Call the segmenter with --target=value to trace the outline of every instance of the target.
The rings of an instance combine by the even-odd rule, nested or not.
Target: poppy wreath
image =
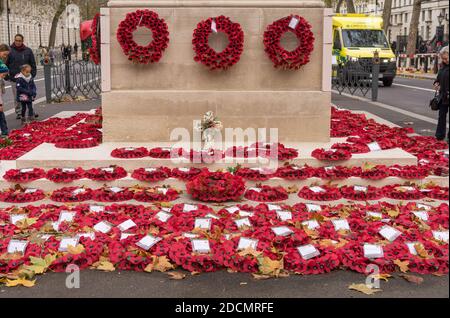
[[[421,192],[427,197],[433,199],[447,201],[449,200],[449,188],[447,187],[433,186],[428,186],[421,190]]]
[[[92,45],[89,49],[90,59],[97,65],[99,65],[101,60],[100,51],[100,34],[99,32],[100,14],[98,13],[94,16],[93,21],[91,27],[91,33]]]
[[[207,254],[202,254],[194,253],[192,249],[192,245],[190,239],[185,238],[173,243],[170,249],[169,258],[178,265],[184,269],[191,272],[214,272],[223,268],[214,260],[214,256],[216,253],[217,248],[217,244],[213,241],[209,240],[210,247],[212,252]]]
[[[256,158],[258,155],[258,149],[254,149],[247,147],[238,146],[234,146],[229,148],[225,151],[225,155],[228,157],[241,158]]]
[[[145,147],[141,147],[137,148],[129,147],[131,148],[119,148],[115,149],[111,152],[111,156],[115,158],[129,159],[138,158],[142,158],[147,157],[149,153],[147,149]]]
[[[261,149],[259,149],[259,156],[266,158],[273,159],[277,159],[280,161],[284,161],[293,159],[298,157],[299,153],[298,150],[291,148],[286,148],[284,145],[280,144],[278,146],[278,152],[276,155],[272,154],[270,149],[266,149],[265,151]]]
[[[275,173],[271,171],[259,168],[239,168],[235,173],[236,176],[239,176],[247,180],[256,181],[265,181],[275,176]]]
[[[310,61],[310,56],[314,48],[314,36],[311,30],[311,26],[303,17],[296,15],[291,15],[276,21],[269,25],[264,33],[264,41],[263,41],[266,53],[272,62],[275,68],[290,69],[296,70],[299,69]],[[292,32],[297,37],[299,44],[297,48],[292,51],[288,51],[279,44],[282,37],[286,32]],[[298,21],[294,28],[292,24],[294,20]]]
[[[238,201],[245,191],[245,181],[240,177],[227,172],[210,172],[204,171],[186,184],[187,193],[191,195],[195,199],[206,202],[215,202]]]
[[[314,175],[312,176],[317,177],[323,179],[329,180],[333,180],[346,179],[352,176],[353,176],[354,171],[353,169],[341,166],[333,166],[331,167],[322,167],[314,169]]]
[[[322,148],[320,149],[315,149],[311,154],[311,156],[319,160],[324,161],[339,161],[348,160],[352,158],[352,153],[346,150],[342,149],[334,149],[326,150]]]
[[[103,118],[102,115],[99,115],[95,114],[93,115],[88,115],[85,119],[85,123],[90,125],[92,127],[97,129],[101,129],[102,127],[102,122]]]
[[[99,168],[93,168],[86,171],[86,177],[92,180],[99,181],[112,181],[117,180],[123,178],[127,176],[127,172],[123,167],[115,166],[109,166],[111,167]]]
[[[287,226],[292,232],[291,234],[284,236],[278,235],[272,230],[273,225],[269,226],[260,226],[249,235],[247,237],[257,238],[261,241],[265,241],[277,249],[285,251],[289,248],[294,248],[300,245],[303,245],[309,242],[310,240],[309,236],[301,229],[296,228],[292,226]],[[252,230],[248,230],[249,233]],[[271,250],[271,248],[268,249]]]
[[[141,168],[134,170],[131,176],[135,179],[140,181],[149,182],[155,182],[165,180],[171,177],[171,169],[166,167],[161,167],[157,168],[151,168],[149,169]]]
[[[119,187],[120,191],[113,191],[112,188],[106,187],[104,187],[99,189],[93,190],[92,194],[92,198],[94,201],[105,202],[114,202],[127,201],[133,199],[134,195],[134,193],[128,189],[126,188],[120,188]]]
[[[422,251],[418,255],[414,255],[409,252],[405,245],[405,250],[403,260],[404,260],[409,262],[408,267],[409,271],[421,274],[429,274],[433,273],[440,274],[447,274],[449,271],[449,266],[448,262],[449,258],[449,254],[448,245],[444,246],[441,246],[433,242],[425,240],[420,240],[417,244],[421,246]]]
[[[320,186],[323,190],[323,191],[318,192],[314,192],[310,187],[306,186],[301,189],[298,194],[299,197],[307,200],[320,201],[333,201],[338,200],[342,198],[342,194],[339,189],[340,188],[324,185]]]
[[[135,192],[134,197],[134,199],[140,202],[167,202],[176,200],[179,196],[178,192],[172,188],[168,188],[166,192],[160,191],[159,188],[145,188]]]
[[[178,168],[174,168],[172,171],[172,177],[179,179],[183,181],[190,181],[203,172],[208,172],[208,168],[199,169],[201,168],[190,167],[192,168],[187,169],[187,170]]]
[[[207,151],[196,151],[192,149],[188,152],[184,151],[183,153],[183,157],[195,163],[213,163],[224,158],[225,158],[225,154],[223,151],[219,150],[211,149]]]
[[[183,153],[183,149],[181,148],[177,148],[173,149],[157,147],[158,148],[153,148],[149,150],[149,156],[153,158],[160,159],[169,159],[173,156],[171,155],[177,155],[174,157],[182,157]]]
[[[45,172],[43,169],[39,168],[33,168],[32,171],[25,171],[25,169],[12,169],[7,171],[3,177],[3,178],[9,182],[21,183],[25,183],[37,180],[45,177]]]
[[[302,167],[300,167],[292,165],[286,165],[288,166],[284,166],[277,169],[276,176],[287,180],[304,180],[310,178],[314,175],[314,168],[310,167],[306,165]]]
[[[0,192],[0,201],[11,203],[22,203],[33,202],[43,200],[46,196],[43,190],[37,189],[24,189],[20,187],[16,187],[15,189],[9,189],[5,191]]]
[[[430,173],[429,169],[424,167],[418,166],[403,166],[395,165],[390,167],[389,168],[389,175],[395,177],[397,177],[405,179],[423,179],[427,177]]]
[[[370,151],[369,147],[365,144],[359,143],[335,143],[337,144],[333,144],[331,148],[334,149],[338,149],[347,151],[353,154],[359,154],[366,153],[370,152]]]
[[[274,202],[287,200],[289,196],[288,192],[284,188],[280,186],[274,187],[264,185],[259,187],[260,192],[256,191],[251,188],[246,191],[244,195],[246,199],[259,202]]]
[[[70,183],[70,182],[84,178],[85,172],[82,168],[78,167],[80,168],[72,169],[54,168],[47,171],[46,177],[47,179],[56,183]]]
[[[90,148],[98,146],[100,144],[100,140],[99,138],[91,137],[80,139],[76,137],[69,137],[65,139],[67,140],[60,141],[56,143],[55,142],[55,147],[59,148],[70,149],[79,149]]]
[[[315,246],[320,253],[321,254],[313,258],[307,260],[303,259],[299,253],[298,249],[294,248],[287,249],[287,253],[284,259],[284,268],[289,271],[299,274],[308,275],[315,275],[319,274],[328,273],[335,269],[339,267],[340,263],[339,257],[334,249],[324,247],[320,246]]]
[[[123,53],[127,56],[129,61],[138,64],[146,64],[159,62],[165,49],[168,47],[169,39],[169,34],[168,27],[164,20],[159,18],[158,14],[149,10],[138,10],[127,14],[125,20],[120,22],[117,32],[117,37],[118,41],[121,46]],[[133,32],[137,30],[138,27],[146,27],[152,31],[153,40],[146,46],[141,46],[136,43],[133,38]]]
[[[40,257],[42,248],[37,244],[32,243],[28,245],[24,253],[19,259],[15,253],[13,258],[4,257],[0,258],[0,273],[8,274],[19,268],[21,265],[29,263],[30,256],[35,257]],[[4,256],[7,255],[7,250],[9,243],[11,239],[6,237],[4,240],[0,240],[0,255]]]
[[[229,17],[221,16],[215,17],[211,17],[198,23],[196,28],[193,33],[192,45],[195,53],[194,60],[206,66],[211,70],[225,70],[236,64],[238,62],[243,51],[244,37],[244,33],[239,23],[232,22]],[[211,32],[224,32],[228,37],[229,45],[221,52],[217,52],[209,46],[208,41]]]
[[[367,167],[359,168],[355,169],[354,177],[355,176],[357,176],[364,179],[375,180],[380,180],[389,177],[390,175],[389,169],[386,166],[382,165],[377,165],[373,167]]]
[[[387,185],[382,188],[385,196],[388,198],[398,200],[416,200],[420,199],[424,197],[424,194],[417,188],[413,186],[391,185]],[[408,188],[411,187],[411,189]]]
[[[92,190],[88,188],[70,187],[63,187],[63,188],[53,191],[53,192],[50,198],[54,201],[57,202],[81,202],[89,200],[92,198]]]
[[[367,186],[365,190],[366,191],[360,191],[353,186],[344,186],[340,188],[340,190],[344,198],[350,200],[360,201],[373,200],[377,200],[383,197],[384,196],[383,191],[379,188],[371,186]]]

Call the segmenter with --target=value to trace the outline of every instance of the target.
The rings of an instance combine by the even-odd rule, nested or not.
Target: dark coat
[[[444,64],[439,71],[437,77],[436,81],[440,86],[439,95],[441,99],[441,103],[448,106],[449,104],[449,64]]]
[[[19,103],[20,101],[20,95],[27,95],[29,98],[30,103],[36,96],[37,94],[37,89],[33,78],[28,82],[22,77],[20,77],[20,76],[15,78],[16,84],[17,94],[16,99]]]
[[[19,73],[22,66],[26,64],[30,65],[32,69],[31,73],[34,79],[37,73],[36,63],[35,58],[33,52],[29,47],[23,46],[22,48],[18,48],[13,45],[10,48],[10,52],[7,60],[5,64],[9,67],[9,73],[8,80],[15,82],[15,76]]]

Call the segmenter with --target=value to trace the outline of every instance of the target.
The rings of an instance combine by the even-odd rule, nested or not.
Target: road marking
[[[372,105],[378,106],[378,107],[390,110],[394,112],[400,113],[408,116],[414,118],[430,123],[437,125],[437,120],[432,118],[415,113],[396,107],[382,103],[378,102],[374,102],[368,99],[359,96],[355,96],[345,93],[340,94],[344,96],[362,101],[366,102]],[[338,94],[340,93],[335,90],[333,90],[333,92]],[[449,124],[446,124],[447,128],[449,128]]]
[[[42,97],[42,98],[37,99],[33,102],[33,106],[37,106],[42,103],[46,101],[46,97]],[[5,116],[8,116],[12,114],[15,114],[15,109],[13,109],[15,108],[11,109],[5,112]]]
[[[432,92],[436,92],[435,91],[434,89],[430,89],[419,87],[413,86],[402,84],[394,83],[393,86],[398,86],[407,88],[420,90]]]

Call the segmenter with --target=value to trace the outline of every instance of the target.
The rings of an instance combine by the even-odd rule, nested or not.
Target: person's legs
[[[1,134],[2,136],[6,136],[10,133],[9,132],[7,125],[6,118],[4,112],[0,112],[0,124]]]
[[[441,105],[439,111],[438,123],[435,136],[438,140],[441,140],[445,139],[446,133],[446,129],[447,117],[449,105]]]
[[[14,103],[15,107],[15,112],[17,116],[16,119],[20,119],[21,117],[21,109],[22,109],[21,105],[17,100],[17,93],[16,84],[15,82],[11,82],[11,86],[12,90]]]
[[[34,113],[33,106],[32,102],[28,102],[27,104],[28,112],[29,119],[30,121],[34,119]]]
[[[21,102],[21,117],[22,123],[25,123],[26,116],[27,104],[26,102]]]

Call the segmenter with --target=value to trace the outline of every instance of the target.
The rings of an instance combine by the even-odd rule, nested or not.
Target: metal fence
[[[101,70],[99,65],[97,65],[90,61],[61,59],[54,59],[53,61],[47,60],[44,64],[44,72],[46,91],[46,95],[47,103],[54,102],[61,102],[65,97],[69,97],[73,99],[82,96],[89,99],[99,97],[101,93]]]
[[[353,95],[358,95],[367,96],[370,91],[372,100],[376,101],[378,97],[378,82],[380,67],[379,60],[376,56],[374,59],[358,59],[358,61],[348,61],[337,64],[333,64],[332,77],[332,88],[338,92],[339,94],[346,93]]]

